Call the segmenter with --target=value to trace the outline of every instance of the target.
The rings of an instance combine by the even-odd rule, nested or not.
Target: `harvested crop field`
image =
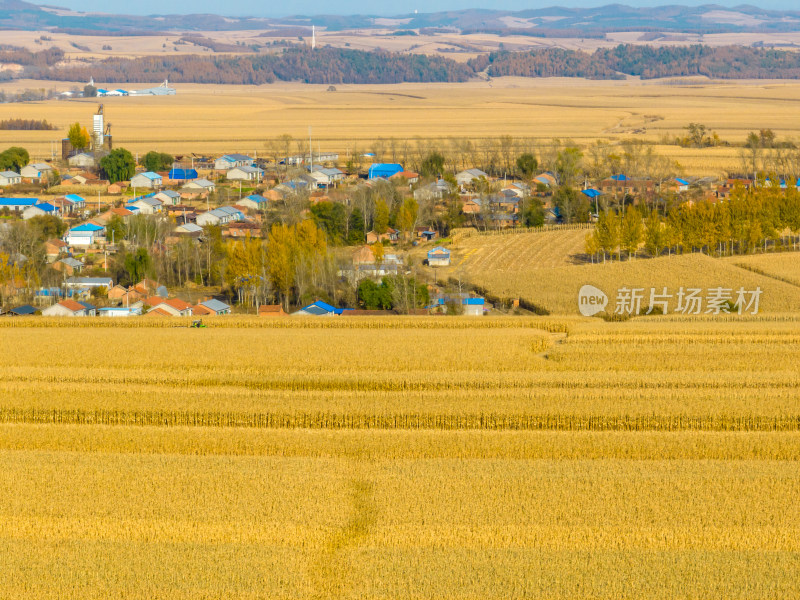
[[[129,322],[123,325],[40,319],[2,322],[0,405],[0,559],[9,569],[0,582],[0,596],[19,598],[557,598],[792,597],[798,595],[798,556],[800,421],[795,391],[800,383],[800,321],[795,314],[754,317],[633,319],[624,323],[578,318],[343,318],[270,321],[241,317],[208,319],[208,329],[174,327],[182,320]],[[79,338],[80,352],[63,352]]]

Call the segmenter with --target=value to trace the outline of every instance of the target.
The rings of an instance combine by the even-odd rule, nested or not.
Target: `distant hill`
[[[319,15],[296,16],[282,19],[259,18],[257,5],[253,6],[254,16],[250,18],[232,18],[209,14],[143,16],[83,13],[25,2],[21,0],[0,0],[0,28],[32,30],[45,29],[111,33],[115,32],[192,31],[252,30],[315,25],[329,30],[391,28],[399,30],[432,28],[464,32],[487,32],[545,37],[551,36],[590,37],[613,31],[677,32],[693,33],[734,32],[775,32],[800,31],[800,11],[775,11],[746,5],[730,8],[714,5],[693,7],[676,5],[656,7],[638,8],[617,4],[594,8],[573,8],[555,7],[517,11],[480,10],[472,9],[431,13],[397,15],[390,19],[373,15]]]

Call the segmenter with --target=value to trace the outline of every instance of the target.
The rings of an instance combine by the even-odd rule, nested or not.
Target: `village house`
[[[164,316],[191,316],[193,308],[191,304],[177,298],[167,299],[161,298],[159,303],[151,304],[152,299],[150,297],[145,303],[153,307],[148,312],[148,314],[154,314]]]
[[[238,238],[262,238],[261,224],[243,221],[230,223],[223,232],[223,235],[227,237]]]
[[[196,224],[201,226],[212,225],[224,225],[231,222],[244,220],[244,216],[242,212],[230,206],[223,206],[201,214],[197,216]]]
[[[71,276],[76,273],[80,273],[84,265],[82,262],[72,257],[66,257],[53,263],[53,268],[58,271],[66,273],[66,275]]]
[[[32,163],[21,168],[20,175],[23,179],[38,183],[42,183],[46,182],[53,171],[52,166],[46,163]]]
[[[168,179],[172,181],[179,182],[183,182],[198,179],[198,173],[195,169],[173,168],[168,173]]]
[[[109,277],[71,277],[66,280],[65,285],[67,289],[85,289],[104,288],[107,290],[113,287],[113,280]]]
[[[284,310],[282,305],[278,304],[276,305],[260,305],[258,308],[258,317],[283,317],[288,315]]]
[[[237,205],[251,210],[262,210],[266,208],[268,203],[266,198],[260,195],[254,194],[246,197],[238,201]]]
[[[230,181],[260,181],[263,176],[264,172],[261,168],[248,165],[235,167],[227,171],[226,178]]]
[[[87,247],[93,245],[101,240],[105,241],[105,228],[99,225],[88,223],[72,228],[68,231],[64,239],[68,246]]]
[[[44,242],[45,254],[48,261],[52,263],[58,259],[58,257],[67,252],[67,245],[63,240],[57,239],[50,239]]]
[[[254,162],[252,158],[248,156],[240,154],[228,154],[216,159],[214,163],[214,169],[218,171],[228,171],[236,167],[248,166],[252,166],[253,162]]]
[[[130,209],[131,206],[136,207],[139,212],[138,214],[150,215],[162,212],[163,202],[154,196],[147,196],[138,198],[127,204],[126,208]]]
[[[451,185],[442,179],[436,181],[414,190],[413,195],[415,200],[420,201],[424,201],[439,200],[443,198],[451,192]]]
[[[94,157],[90,154],[86,153],[80,153],[74,155],[68,159],[68,163],[70,167],[87,168],[94,168],[96,165],[96,161]]]
[[[342,180],[343,180],[345,173],[337,168],[316,168],[309,174],[313,178],[315,186],[327,188],[335,185]]]
[[[404,170],[393,175],[390,180],[402,181],[409,185],[413,185],[419,181],[419,174],[415,172],[409,171]]]
[[[397,230],[392,228],[388,228],[386,232],[381,234],[377,234],[374,230],[371,231],[366,234],[366,244],[372,244],[385,241],[392,242],[397,242],[399,238],[400,232]]]
[[[200,178],[186,183],[180,190],[191,195],[210,193],[215,190],[215,184],[207,179]]]
[[[653,181],[648,179],[633,179],[623,174],[620,174],[604,180],[599,184],[599,188],[602,193],[613,197],[617,199],[621,199],[628,195],[636,197],[651,196],[655,193],[655,185]]]
[[[368,179],[387,179],[387,180],[396,174],[404,171],[403,165],[396,163],[374,163],[369,167],[368,174]]]
[[[350,309],[337,308],[320,300],[318,300],[313,303],[308,305],[293,313],[292,316],[337,316]]]
[[[451,254],[449,250],[441,246],[438,246],[428,251],[427,256],[428,266],[449,266]]]
[[[533,178],[532,182],[536,185],[541,185],[548,188],[553,188],[557,187],[558,183],[556,177],[551,173],[546,172],[540,174]]]
[[[456,181],[459,186],[466,186],[471,184],[475,181],[482,179],[489,179],[488,174],[481,170],[476,168],[471,168],[457,173],[455,177]]]
[[[0,174],[0,187],[2,187],[20,184],[22,181],[21,175],[12,171],[2,171]]]
[[[0,210],[4,209],[12,212],[21,213],[28,208],[38,203],[38,198],[5,198],[0,196]]]
[[[185,237],[189,237],[196,238],[200,237],[203,233],[203,228],[195,223],[185,223],[174,228],[173,233],[178,236]]]
[[[46,308],[42,312],[42,316],[55,316],[78,317],[96,316],[96,308],[92,305],[88,303],[67,299]]]
[[[131,186],[135,188],[145,188],[156,189],[161,188],[163,184],[163,180],[162,176],[155,172],[147,171],[148,172],[138,173],[131,178]]]
[[[180,204],[181,196],[178,192],[171,190],[163,190],[155,194],[154,198],[161,201],[165,205],[170,205],[174,206]]]
[[[117,307],[105,307],[97,310],[97,315],[100,317],[110,317],[121,318],[142,315],[142,309],[139,305],[134,307],[128,306],[119,306]]]
[[[212,298],[208,298],[195,305],[192,310],[193,315],[198,316],[215,316],[229,314],[231,313],[231,306],[221,301]]]
[[[44,202],[27,207],[22,213],[23,220],[27,220],[34,217],[47,215],[58,216],[60,215],[60,208],[50,203]]]

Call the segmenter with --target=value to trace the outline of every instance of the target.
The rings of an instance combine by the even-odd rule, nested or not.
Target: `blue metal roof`
[[[87,223],[70,229],[70,232],[94,232],[104,230],[104,227],[90,223]]]
[[[23,305],[10,309],[9,312],[17,315],[32,315],[36,312],[36,308],[30,305]]]
[[[46,212],[53,212],[57,209],[56,208],[55,206],[49,203],[45,202],[34,205],[37,208]]]
[[[69,194],[64,196],[64,198],[74,203],[85,202],[85,199],[80,196],[76,194]]]
[[[681,178],[675,178],[675,181],[682,185],[689,185],[689,181]]]
[[[33,206],[38,202],[38,198],[4,198],[0,197],[0,206]]]
[[[302,308],[300,311],[315,315],[333,314],[340,315],[347,309],[337,308],[323,301],[319,300]]]
[[[169,173],[169,178],[176,180],[181,180],[198,179],[198,172],[194,169],[177,169],[173,168]]]
[[[260,195],[257,194],[253,194],[248,196],[245,198],[253,201],[257,203],[263,203],[268,202],[266,198]]]
[[[623,174],[619,174],[617,175],[613,175],[610,179],[617,181],[628,181],[631,179],[630,178]]]
[[[438,246],[428,251],[428,257],[436,256],[437,255],[441,255],[450,256],[450,251],[444,247]]]
[[[395,163],[375,163],[370,166],[368,174],[368,179],[381,178],[388,178],[404,170],[402,165]]]
[[[595,198],[601,195],[603,193],[596,189],[592,188],[588,188],[588,189],[582,191],[583,194],[590,198]]]
[[[154,172],[147,171],[149,172],[145,172],[137,174],[145,177],[151,180],[159,179],[163,178],[158,174]]]
[[[462,302],[462,304],[467,305],[483,305],[486,303],[485,302],[484,298],[464,298]]]

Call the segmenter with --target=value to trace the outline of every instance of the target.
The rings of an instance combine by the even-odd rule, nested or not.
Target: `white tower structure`
[[[95,149],[99,149],[103,147],[104,139],[103,140],[104,132],[104,124],[103,105],[101,104],[93,118],[93,123],[94,145]]]
[[[316,26],[312,25],[312,41],[311,45],[312,49],[315,49],[316,45],[315,31],[315,27]]]

